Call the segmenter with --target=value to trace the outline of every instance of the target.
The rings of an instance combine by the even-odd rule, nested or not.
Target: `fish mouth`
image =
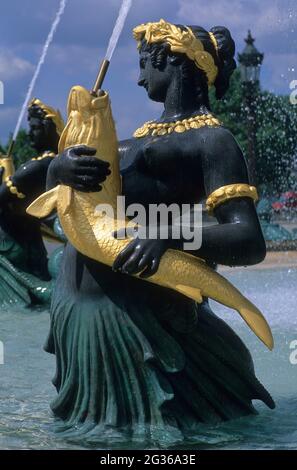
[[[90,108],[90,103],[92,99],[91,95],[90,94],[87,90],[80,86],[74,86],[71,90],[69,97],[68,104],[68,115],[70,111],[77,111],[81,112],[88,111]]]

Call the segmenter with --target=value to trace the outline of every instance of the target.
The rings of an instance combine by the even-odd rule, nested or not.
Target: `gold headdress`
[[[53,108],[43,103],[41,100],[35,98],[33,99],[32,99],[29,105],[29,108],[33,107],[31,106],[36,106],[43,110],[46,118],[51,119],[54,123],[56,127],[56,130],[59,136],[61,135],[64,129],[65,125],[65,124],[61,115],[60,111]]]
[[[218,75],[218,68],[215,63],[213,56],[205,50],[202,42],[198,39],[196,37],[191,29],[187,26],[185,32],[178,27],[162,19],[158,22],[142,24],[133,29],[133,34],[138,43],[139,48],[142,39],[145,39],[147,43],[153,43],[164,42],[168,43],[172,52],[185,53],[189,59],[194,61],[196,65],[200,70],[204,71],[207,77],[209,86],[213,85]],[[213,38],[210,36],[213,43]]]

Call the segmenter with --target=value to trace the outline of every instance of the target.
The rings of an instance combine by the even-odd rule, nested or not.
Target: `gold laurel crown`
[[[43,110],[46,118],[50,119],[55,123],[57,133],[60,137],[65,127],[65,124],[61,114],[59,110],[56,110],[48,105],[47,105],[40,100],[35,98],[33,98],[29,104],[29,108],[36,106]]]
[[[144,38],[148,44],[165,42],[169,45],[172,52],[182,53],[186,54],[189,59],[194,61],[197,67],[206,73],[209,86],[213,85],[218,75],[218,68],[215,63],[213,56],[209,52],[205,51],[202,41],[197,38],[188,26],[185,31],[176,26],[162,19],[158,22],[141,24],[133,29],[133,36],[138,42],[138,47],[140,48],[141,42]],[[218,54],[218,45],[215,37],[213,33],[211,33],[210,38]]]

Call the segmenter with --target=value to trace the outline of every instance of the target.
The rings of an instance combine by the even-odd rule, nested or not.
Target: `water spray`
[[[97,96],[100,92],[114,52],[126,20],[128,14],[131,8],[133,0],[123,0],[116,23],[109,42],[105,58],[102,62],[93,88],[91,94]],[[63,14],[68,0],[61,0],[59,8],[46,41],[39,61],[32,79],[23,105],[21,111],[9,148],[7,158],[11,157],[16,138],[18,133],[34,88],[47,54],[48,50]]]
[[[37,80],[39,76],[41,69],[47,55],[49,47],[53,40],[54,36],[64,12],[66,5],[68,0],[60,0],[60,5],[53,23],[43,48],[42,53],[33,76],[28,89],[25,100],[20,113],[14,133],[13,137],[8,150],[7,158],[11,157],[12,153],[19,130],[26,111],[34,88]]]
[[[111,59],[115,50],[117,44],[125,23],[128,14],[131,8],[133,0],[123,0],[116,23],[114,28],[110,39],[105,57],[101,64],[98,75],[93,88],[90,94],[97,96],[100,92],[101,88],[109,67]]]

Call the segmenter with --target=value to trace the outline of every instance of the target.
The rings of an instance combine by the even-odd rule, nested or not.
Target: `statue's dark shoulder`
[[[119,151],[119,155],[120,165],[121,171],[125,169],[130,167],[134,163],[135,159],[136,154],[137,155],[139,148],[142,139],[130,138],[131,139],[126,139],[119,142],[118,147]]]
[[[127,153],[132,149],[135,144],[136,140],[135,138],[131,138],[127,139],[119,141],[119,146],[118,144],[120,160],[121,159],[124,158]]]
[[[227,128],[221,126],[219,127],[206,127],[201,129],[197,132],[192,132],[192,149],[196,148],[198,157],[203,170],[204,177],[206,185],[207,192],[211,191],[225,185],[236,183],[248,183],[248,174],[246,162],[241,148],[233,135]]]
[[[242,153],[242,152],[238,143],[230,130],[223,126],[212,127],[206,126],[196,130],[185,133],[186,140],[190,143],[189,147],[194,150],[195,149],[201,153],[206,155],[215,157],[218,153],[222,154],[222,152],[225,148],[234,153]]]

